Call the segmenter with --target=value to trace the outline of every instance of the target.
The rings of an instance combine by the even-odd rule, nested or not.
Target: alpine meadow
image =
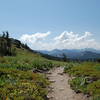
[[[99,14],[100,6],[100,0],[14,0],[4,1],[0,0],[0,100],[100,100],[100,38],[99,40],[100,34],[100,12]]]

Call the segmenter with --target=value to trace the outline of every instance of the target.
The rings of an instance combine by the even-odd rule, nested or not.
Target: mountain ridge
[[[47,54],[53,56],[62,58],[64,53],[68,58],[73,59],[79,59],[83,60],[92,59],[100,59],[100,50],[98,50],[91,48],[86,48],[84,49],[65,49],[59,50],[61,49],[55,49],[50,51],[42,50],[38,51],[44,54]]]

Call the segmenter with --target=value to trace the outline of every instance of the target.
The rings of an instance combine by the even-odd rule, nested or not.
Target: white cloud
[[[61,33],[61,35],[57,37],[55,37],[56,43],[57,48],[60,49],[60,48],[64,49],[68,48],[69,49],[74,49],[89,48],[94,48],[99,49],[100,47],[98,43],[91,37],[92,35],[92,33],[88,32],[86,32],[82,35],[81,36],[78,34],[76,34],[72,32],[63,31],[65,32]]]
[[[87,48],[91,48],[100,49],[99,43],[97,42],[96,41],[92,36],[92,33],[88,32],[86,32],[82,35],[74,33],[75,32],[69,32],[65,31],[63,32],[58,36],[57,36],[52,39],[50,39],[50,42],[42,41],[44,40],[48,40],[50,34],[51,34],[50,32],[44,33],[37,33],[30,35],[26,34],[22,35],[23,36],[19,39],[23,42],[26,43],[33,49],[49,50],[56,49],[78,49]]]
[[[27,42],[32,43],[38,42],[45,39],[49,34],[50,36],[50,32],[49,31],[46,33],[37,33],[29,35],[30,34],[25,34],[21,36],[20,40],[25,43],[29,43]]]
[[[52,33],[48,31],[49,32],[43,33],[41,33],[37,32],[39,33],[29,34],[31,35],[27,34],[23,34],[20,39],[23,43],[27,43],[32,49],[36,49],[37,50],[45,47],[44,46],[45,43],[43,43],[43,40],[46,40],[44,39]]]

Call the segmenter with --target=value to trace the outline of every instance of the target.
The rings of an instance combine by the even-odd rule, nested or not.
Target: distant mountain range
[[[64,53],[68,58],[73,59],[87,60],[88,59],[100,59],[100,50],[98,50],[90,48],[86,48],[84,49],[66,49],[58,50],[60,49],[55,49],[51,51],[42,50],[38,51],[44,54],[47,54],[55,57],[59,57],[62,58]]]

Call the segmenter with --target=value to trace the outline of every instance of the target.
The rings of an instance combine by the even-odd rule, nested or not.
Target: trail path
[[[51,100],[87,100],[86,97],[81,94],[77,94],[71,89],[69,83],[68,85],[68,81],[70,78],[67,74],[63,74],[63,67],[57,67],[59,68],[55,68],[50,71],[47,75],[51,83],[50,90],[51,90],[48,95],[48,98]]]

